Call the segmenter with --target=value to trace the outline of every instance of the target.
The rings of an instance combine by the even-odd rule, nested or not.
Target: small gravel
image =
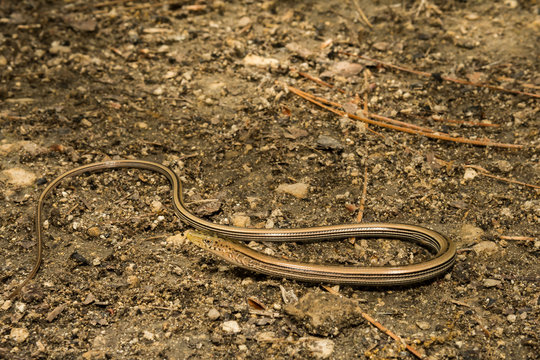
[[[413,355],[359,315],[367,313],[430,359],[536,359],[538,351],[540,218],[539,189],[502,180],[502,178],[540,185],[539,101],[534,97],[444,81],[445,76],[538,94],[539,67],[537,57],[538,5],[531,1],[232,1],[24,1],[0,1],[0,358],[29,359],[142,359],[163,358],[314,359],[414,359]],[[192,245],[181,234],[191,227],[178,219],[171,203],[171,186],[163,176],[142,170],[126,169],[80,174],[62,181],[44,203],[43,261],[36,277],[13,300],[7,297],[31,270],[35,256],[34,211],[39,195],[57,175],[81,165],[119,159],[146,159],[170,166],[182,180],[182,195],[189,210],[210,222],[261,229],[292,228],[356,222],[362,210],[362,222],[394,222],[421,225],[439,231],[457,243],[456,264],[447,275],[419,285],[386,289],[349,286],[326,287],[248,272]],[[388,266],[417,263],[433,256],[419,245],[390,239],[355,239],[310,243],[251,242],[250,247],[279,258],[349,266]],[[386,117],[460,137],[524,145],[520,150],[475,146],[428,138],[358,121],[341,111],[381,122]],[[335,108],[337,115],[292,93],[292,87],[310,93],[323,105]],[[434,75],[425,76],[392,69],[368,59],[377,59]],[[360,17],[356,2],[371,23],[371,27]],[[306,76],[316,77],[333,87],[309,80]]]

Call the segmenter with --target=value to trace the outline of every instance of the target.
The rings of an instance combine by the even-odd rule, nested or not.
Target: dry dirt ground
[[[539,8],[535,1],[229,1],[0,1],[0,358],[103,359],[193,359],[416,358],[413,354],[362,318],[361,312],[369,314],[429,359],[538,359],[540,219],[539,107]],[[321,286],[259,275],[231,266],[189,243],[180,235],[186,228],[171,209],[169,185],[163,177],[146,171],[122,170],[81,176],[62,183],[45,204],[45,259],[34,281],[13,301],[7,297],[29,272],[34,260],[33,214],[35,203],[46,184],[65,171],[94,161],[125,158],[150,159],[170,166],[183,178],[185,198],[193,212],[217,223],[284,228],[355,222],[360,208],[364,183],[367,189],[362,221],[414,223],[438,230],[457,242],[458,259],[450,274],[424,284],[404,288],[370,289],[340,286],[334,296]],[[255,244],[256,249],[281,256],[328,263],[380,265],[418,261],[427,256],[421,248],[399,242],[353,240],[311,244]],[[345,111],[362,115],[362,110],[465,138],[523,145],[516,149],[468,145],[390,130],[336,115],[288,91],[288,85],[342,104]],[[441,81],[441,74],[534,94],[526,95]],[[435,74],[430,78],[391,69],[355,56],[361,55]],[[307,193],[299,197],[276,191],[281,184],[296,184]],[[322,78],[336,88],[323,87],[300,73]],[[534,186],[512,183],[486,175],[520,181]],[[363,10],[372,27],[360,17],[357,6]]]

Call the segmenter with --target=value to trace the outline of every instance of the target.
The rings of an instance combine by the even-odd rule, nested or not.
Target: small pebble
[[[135,125],[138,128],[144,130],[144,129],[148,129],[148,124],[144,122],[136,122]]]
[[[232,215],[231,218],[231,222],[233,226],[240,227],[245,227],[243,228],[250,227],[251,225],[251,221],[249,216],[237,214],[238,215]]]
[[[22,313],[23,312],[26,310],[26,304],[22,302],[16,302],[15,304],[15,308],[17,311]]]
[[[346,61],[340,61],[332,64],[329,70],[322,73],[320,77],[329,77],[340,76],[345,78],[354,76],[360,73],[364,68],[361,64],[353,63]]]
[[[504,207],[500,209],[500,213],[502,217],[505,217],[509,219],[513,219],[514,216],[513,215],[511,210],[507,207]]]
[[[66,46],[60,45],[60,41],[56,40],[51,43],[51,47],[49,48],[49,52],[54,55],[63,54],[67,54],[71,52],[71,51],[70,47]]]
[[[502,282],[500,280],[492,279],[484,279],[483,284],[483,286],[487,288],[494,287],[501,285]]]
[[[429,322],[425,321],[417,321],[416,324],[419,328],[423,330],[427,330],[430,329],[431,326]]]
[[[222,325],[222,329],[225,333],[230,334],[236,334],[240,332],[242,330],[241,329],[237,321],[233,320],[229,320],[231,321],[225,321]]]
[[[134,275],[129,275],[127,279],[128,284],[132,287],[137,287],[140,283],[140,281],[138,277]]]
[[[463,179],[466,180],[471,180],[475,178],[478,174],[477,173],[474,169],[470,168],[466,168],[464,174]]]
[[[325,359],[330,357],[334,350],[334,342],[329,339],[321,339],[317,340],[311,341],[307,343],[307,347],[311,352],[314,357],[320,359]]]
[[[82,119],[80,123],[85,127],[90,128],[88,127],[92,127],[93,124],[89,120],[84,118],[85,119]]]
[[[385,51],[389,48],[390,44],[387,42],[375,42],[377,43],[373,43],[372,47],[377,50],[381,51]]]
[[[504,173],[506,173],[510,172],[513,168],[512,164],[509,161],[505,160],[500,160],[495,163],[495,164],[500,171]]]
[[[320,149],[335,150],[341,150],[344,148],[342,144],[337,140],[329,136],[323,135],[322,135],[318,137],[317,142],[317,147],[322,148]]]
[[[150,332],[145,330],[143,333],[143,338],[150,341],[153,341],[155,338],[156,337],[154,333]]]
[[[158,213],[162,211],[163,207],[163,205],[161,202],[157,200],[153,200],[151,203],[150,207],[152,212],[154,213]]]
[[[378,164],[375,165],[372,170],[371,170],[374,175],[378,173],[382,170],[382,165],[378,163]]]
[[[243,60],[244,65],[249,66],[253,66],[263,68],[268,68],[266,67],[274,68],[278,68],[280,63],[279,64],[279,60],[272,58],[267,58],[251,54],[246,56]]]
[[[303,198],[307,197],[308,191],[308,185],[304,183],[296,183],[294,184],[283,184],[279,185],[276,191],[282,193],[286,193],[294,196],[298,198]]]
[[[504,3],[507,6],[512,9],[517,8],[519,6],[519,2],[516,0],[505,0]]]
[[[97,300],[95,296],[91,293],[88,293],[88,294],[83,302],[84,305],[88,305],[92,303]]]
[[[448,107],[444,105],[435,105],[433,108],[434,111],[440,113],[447,113],[448,111]]]
[[[517,317],[515,314],[511,314],[507,316],[507,320],[512,323],[514,323],[516,321]]]
[[[2,304],[1,309],[4,311],[8,310],[11,306],[12,305],[12,301],[11,300],[7,300]]]
[[[219,311],[217,309],[213,308],[212,308],[208,311],[207,316],[208,318],[213,321],[217,320],[221,315]]]
[[[217,200],[213,201],[207,202],[205,202],[196,207],[193,211],[196,214],[201,217],[208,216],[213,214],[219,211],[221,207],[221,201]]]
[[[22,343],[23,342],[28,338],[29,334],[28,330],[25,328],[12,328],[10,334],[11,339],[18,343]]]
[[[88,228],[87,233],[89,236],[94,237],[99,237],[101,235],[101,231],[99,227],[95,226]]]

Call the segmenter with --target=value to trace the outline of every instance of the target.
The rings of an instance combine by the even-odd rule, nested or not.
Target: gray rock
[[[427,330],[430,329],[431,326],[429,322],[425,321],[417,321],[416,324],[419,328],[423,330]]]
[[[325,135],[320,135],[317,140],[316,143],[318,148],[329,150],[343,150],[344,148],[342,144],[337,140],[329,136]]]

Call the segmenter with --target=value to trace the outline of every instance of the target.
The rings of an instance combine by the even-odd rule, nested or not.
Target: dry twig
[[[361,8],[359,4],[358,0],[352,0],[353,4],[355,5],[356,9],[359,14],[360,17],[363,21],[369,28],[373,28],[373,26],[370,22]]]
[[[367,191],[368,176],[367,165],[364,170],[364,178],[362,195],[359,206],[359,211],[357,217],[357,221],[360,222],[362,221],[363,217],[364,210]]]
[[[506,89],[501,87],[487,84],[472,82],[464,79],[454,78],[442,75],[438,73],[433,73],[415,70],[402,66],[396,65],[379,60],[360,55],[350,53],[348,52],[340,51],[338,52],[345,55],[354,56],[369,61],[376,63],[382,66],[426,77],[433,77],[433,78],[465,85],[477,87],[486,88],[493,90],[515,94],[519,95],[523,95],[536,98],[540,98],[540,94],[537,94],[510,89]]]
[[[405,342],[401,337],[397,335],[387,328],[368,314],[364,312],[361,312],[362,317],[371,324],[384,333],[393,339],[398,343],[404,346],[409,352],[415,356],[420,359],[424,359],[424,356],[413,347]],[[342,296],[341,294],[330,287],[326,286],[323,286],[325,290],[334,295],[338,296]]]
[[[471,168],[479,171],[478,174],[505,182],[512,183],[520,185],[537,189],[540,189],[540,186],[538,185],[531,184],[508,178],[498,176],[490,174],[489,171],[479,166],[473,165],[463,165],[464,168]]]
[[[489,140],[477,140],[460,137],[454,137],[445,133],[415,129],[416,125],[408,124],[411,127],[393,125],[388,123],[381,122],[345,112],[323,104],[321,101],[315,100],[315,96],[288,85],[288,90],[299,96],[317,105],[340,116],[347,117],[371,124],[386,128],[436,139],[480,146],[492,146],[496,147],[518,149],[523,148],[523,145],[515,144],[500,143]],[[390,119],[394,124],[397,120]],[[375,117],[373,113],[371,117]],[[382,116],[378,115],[377,116],[382,118]]]
[[[329,88],[334,89],[340,92],[341,93],[345,94],[345,91],[341,89],[337,88],[330,84],[317,77],[315,77],[311,75],[300,71],[294,70],[291,71],[296,71],[299,75],[313,81],[318,84]]]
[[[537,240],[533,237],[521,236],[502,236],[502,235],[498,237],[503,240],[514,241],[533,241]]]
[[[397,342],[404,345],[407,350],[418,358],[423,359],[423,355],[418,352],[415,348],[408,344],[400,337],[391,331],[373,318],[368,314],[364,312],[362,312],[362,317],[365,319],[384,333],[393,339]]]

